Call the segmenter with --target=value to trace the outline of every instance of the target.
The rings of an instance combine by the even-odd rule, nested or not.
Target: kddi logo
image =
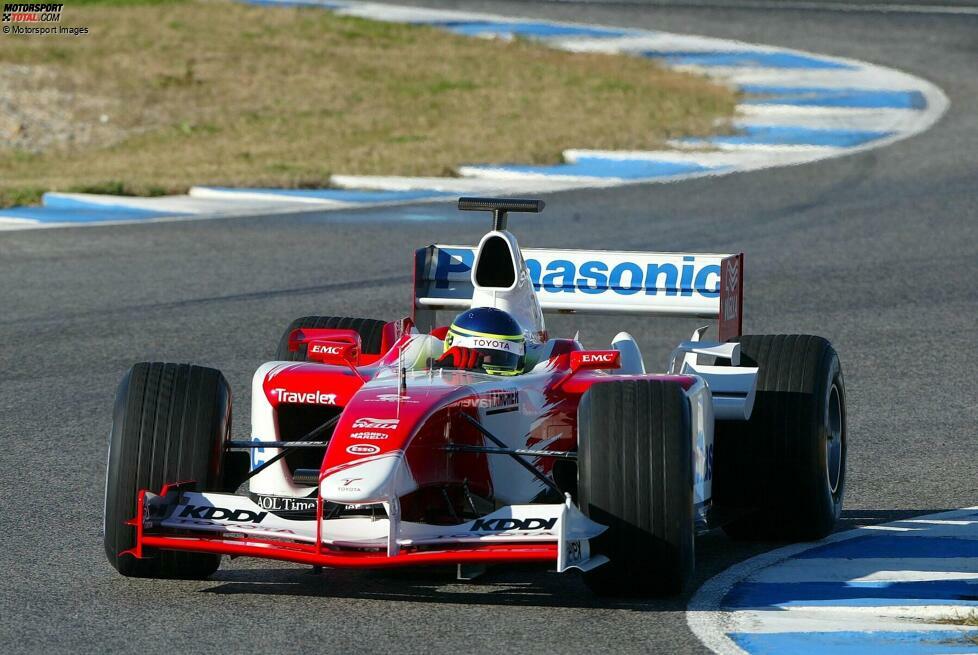
[[[341,347],[337,346],[323,345],[317,344],[313,344],[311,348],[312,353],[319,353],[324,354],[337,355],[341,354]]]
[[[521,519],[511,518],[501,518],[477,519],[474,523],[470,531],[493,531],[491,532],[512,531],[549,530],[553,528],[557,521],[557,517],[548,519],[536,518]]]
[[[242,509],[234,510],[218,507],[186,505],[179,515],[179,518],[185,518],[209,520],[224,520],[233,522],[254,523],[261,523],[263,519],[267,516],[267,512],[256,512],[249,510]]]

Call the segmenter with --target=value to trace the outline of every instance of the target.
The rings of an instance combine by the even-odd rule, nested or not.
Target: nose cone
[[[328,501],[345,504],[362,504],[386,502],[415,490],[417,486],[405,462],[401,450],[371,457],[364,458],[353,464],[326,475],[321,484],[321,496]]]

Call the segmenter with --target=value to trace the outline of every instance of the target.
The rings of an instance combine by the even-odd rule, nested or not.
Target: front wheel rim
[[[828,421],[826,437],[826,462],[827,480],[830,491],[834,496],[838,491],[842,475],[843,442],[844,435],[841,396],[838,388],[834,383],[829,393],[828,412]]]

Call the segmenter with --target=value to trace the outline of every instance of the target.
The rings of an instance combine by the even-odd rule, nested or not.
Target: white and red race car
[[[132,367],[119,386],[110,440],[105,503],[105,550],[110,563],[125,576],[204,577],[217,570],[222,555],[260,557],[324,567],[380,567],[455,563],[464,576],[487,564],[545,562],[560,572],[579,569],[590,588],[602,594],[678,594],[693,573],[694,534],[720,526],[734,537],[811,540],[829,533],[840,511],[845,485],[846,436],[845,391],[838,356],[825,338],[800,335],[741,336],[743,255],[685,254],[521,249],[506,227],[506,212],[542,210],[541,200],[460,199],[459,208],[493,211],[494,227],[475,247],[435,245],[416,251],[413,316],[394,321],[316,316],[295,320],[283,334],[276,361],[261,365],[253,377],[251,441],[231,439],[231,392],[220,371],[187,364],[141,363]],[[514,316],[528,335],[525,372],[514,377],[432,367],[444,344],[436,312],[495,306]],[[624,331],[602,350],[548,334],[544,321],[545,312],[717,318],[717,341],[705,341],[703,327],[674,350],[663,373],[647,373],[637,342]]]

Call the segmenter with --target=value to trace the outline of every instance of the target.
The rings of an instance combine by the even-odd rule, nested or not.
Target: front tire
[[[109,448],[104,513],[104,548],[110,564],[123,575],[138,577],[204,578],[216,571],[220,563],[219,555],[144,549],[144,559],[122,553],[135,546],[136,530],[125,523],[136,516],[138,492],[143,489],[158,492],[164,484],[193,480],[197,491],[212,490],[222,487],[224,442],[230,432],[231,394],[224,376],[218,370],[185,364],[140,363],[133,366],[123,379],[118,388]]]
[[[808,335],[750,335],[740,337],[742,366],[758,366],[757,392],[751,419],[746,422],[721,422],[717,424],[714,461],[714,500],[717,504],[742,513],[740,518],[724,526],[724,530],[735,539],[813,540],[830,534],[841,512],[844,494],[847,447],[845,387],[838,355],[827,339]]]
[[[692,450],[689,403],[680,384],[656,380],[630,380],[595,384],[584,394],[578,412],[578,505],[587,516],[609,528],[590,542],[592,554],[605,554],[610,561],[584,574],[584,582],[598,595],[639,596],[680,594],[692,576],[694,564]]]

